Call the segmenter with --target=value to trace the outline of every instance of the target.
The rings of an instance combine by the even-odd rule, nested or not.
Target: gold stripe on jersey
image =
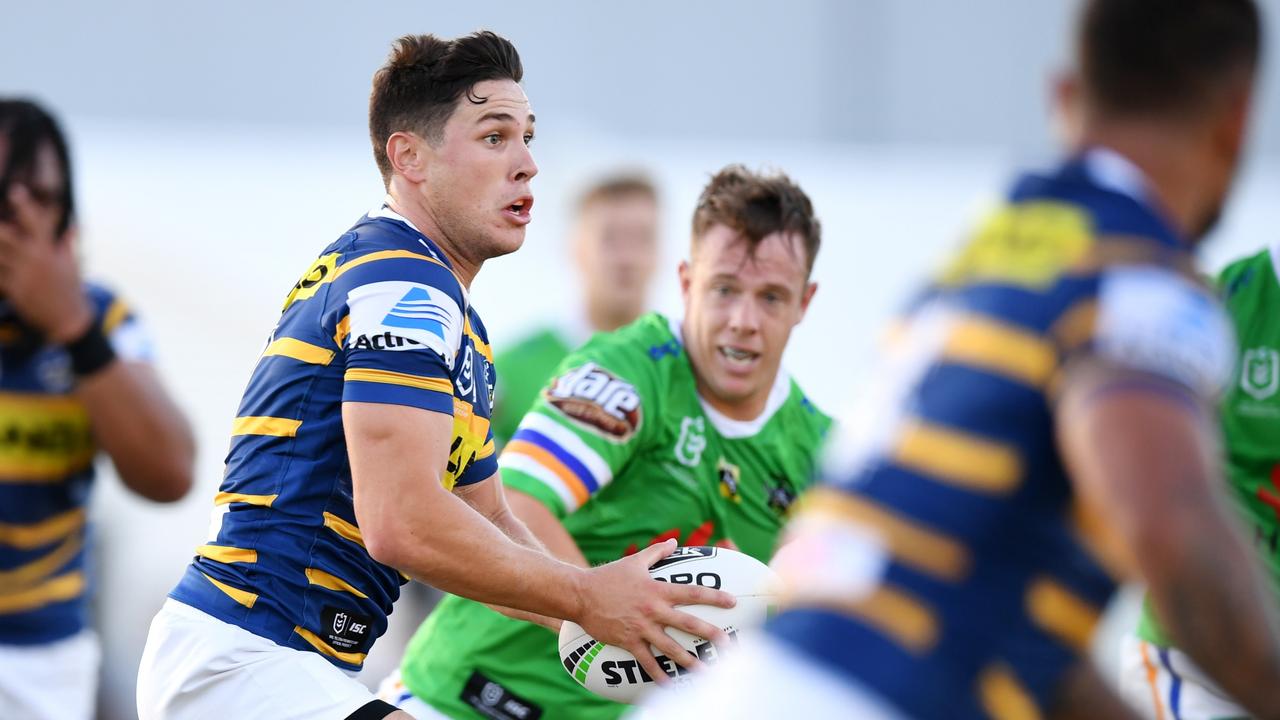
[[[225,594],[239,604],[247,608],[252,608],[258,599],[258,595],[247,591],[236,588],[219,581],[204,573],[201,573],[208,581]]]
[[[258,558],[257,551],[252,549],[246,549],[227,546],[206,545],[197,546],[196,554],[214,561],[225,563],[256,563]]]
[[[289,418],[284,418],[265,416],[245,416],[234,419],[231,436],[248,435],[257,435],[283,437],[295,437],[302,421]]]
[[[344,375],[344,381],[372,382],[405,386],[453,395],[453,385],[450,379],[427,377],[385,370],[364,368],[349,368]]]
[[[1054,346],[1040,337],[1011,325],[991,318],[970,315],[959,319],[949,335],[942,350],[943,360],[974,367],[1008,377],[1034,387],[1040,387],[1048,381],[1055,369],[1057,358]]]
[[[215,495],[214,502],[215,506],[238,502],[256,506],[267,507],[271,507],[278,495],[274,494],[270,495],[260,495],[226,492],[219,492]]]
[[[81,536],[74,535],[69,537],[52,551],[36,560],[9,570],[0,571],[0,588],[25,588],[36,582],[49,576],[71,561],[84,546]]]
[[[128,316],[129,310],[128,306],[121,300],[117,298],[112,302],[104,316],[102,323],[102,328],[104,333],[110,333],[118,327],[125,319]]]
[[[489,440],[480,451],[477,457],[478,460],[485,459],[492,456],[496,451],[496,445],[493,440]]]
[[[953,286],[966,283],[995,282],[1039,290],[1046,289],[1064,272],[1084,261],[1093,245],[1091,217],[1079,206],[1070,203],[1051,201],[1032,201],[1003,206],[989,215],[973,237],[941,275],[939,281],[942,285]]]
[[[329,512],[323,512],[324,525],[342,537],[348,540],[356,543],[363,547],[364,545],[362,534],[359,528],[355,525]]]
[[[72,396],[0,392],[0,483],[31,484],[62,483],[68,475],[90,468],[96,451],[88,415],[83,405]]]
[[[16,524],[0,523],[0,544],[26,550],[35,548],[61,540],[82,528],[85,522],[85,509],[77,508],[50,517],[42,521],[29,524]]]
[[[307,629],[296,626],[293,631],[320,653],[354,665],[362,665],[366,657],[366,653],[352,653],[339,651],[335,649]]]
[[[319,365],[328,365],[333,359],[335,352],[294,338],[285,337],[276,339],[269,344],[263,354],[264,357],[275,356],[288,357],[308,364]]]
[[[479,352],[487,359],[489,363],[493,363],[493,352],[489,344],[485,343],[473,329],[469,317],[464,320],[464,332],[471,340],[475,348]]]
[[[0,614],[6,614],[30,611],[54,603],[73,599],[78,597],[83,593],[86,583],[83,572],[76,571],[55,577],[37,585],[15,592],[0,592]]]
[[[1099,610],[1056,581],[1046,577],[1041,577],[1032,581],[1025,596],[1026,607],[1030,617],[1035,624],[1079,652],[1083,652],[1088,649],[1099,614]]]
[[[346,339],[350,332],[350,316],[347,315],[337,322],[335,331],[334,340],[335,345],[339,348],[343,347]]]
[[[908,469],[919,472],[941,482],[968,490],[989,493],[1006,493],[1016,489],[1022,475],[1022,464],[1019,454],[1013,446],[989,440],[976,435],[917,420],[907,422],[900,432],[897,444],[892,453],[892,461]]]
[[[978,693],[983,708],[992,720],[1039,720],[1042,716],[1034,699],[1018,680],[1012,670],[1005,663],[994,663],[985,668],[978,677]]]
[[[337,591],[346,592],[357,596],[366,600],[368,596],[344,580],[327,572],[317,569],[309,567],[305,569],[305,574],[310,584]]]
[[[286,310],[293,304],[313,297],[321,287],[335,280],[347,271],[368,263],[388,259],[413,259],[429,262],[448,269],[448,266],[432,257],[404,250],[385,250],[367,254],[351,260],[341,265],[337,265],[340,253],[331,253],[320,257],[312,264],[295,285],[287,297],[282,310]],[[456,281],[457,276],[450,270]]]
[[[885,634],[907,650],[918,654],[926,652],[935,645],[939,632],[938,621],[933,612],[921,601],[902,591],[882,586],[860,600],[837,603],[838,609],[867,623]]]
[[[901,515],[889,508],[873,501],[833,490],[818,488],[807,494],[800,502],[799,514],[807,521],[815,516],[840,521],[849,521],[871,527],[888,545],[888,549],[898,561],[926,574],[948,581],[957,581],[967,574],[971,566],[971,558],[966,547],[956,540]]]

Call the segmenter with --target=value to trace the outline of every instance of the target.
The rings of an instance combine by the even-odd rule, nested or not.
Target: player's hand
[[[74,250],[73,233],[69,231],[61,237],[56,233],[62,210],[39,204],[25,187],[14,184],[7,199],[13,211],[12,220],[0,223],[0,296],[5,298],[20,318],[40,332],[52,343],[64,344],[81,336],[93,321],[92,311],[84,294]]]
[[[654,657],[654,649],[685,668],[694,669],[702,664],[664,631],[666,626],[674,627],[724,647],[728,639],[721,628],[676,609],[678,605],[712,605],[727,608],[733,607],[737,600],[728,593],[695,585],[679,585],[653,580],[648,571],[649,567],[671,554],[678,546],[673,539],[653,545],[631,556],[590,570],[583,591],[583,610],[578,622],[594,639],[626,649],[634,656],[649,676],[659,683],[667,683],[668,677]]]

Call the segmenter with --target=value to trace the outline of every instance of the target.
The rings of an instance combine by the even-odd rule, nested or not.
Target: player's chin
[[[526,235],[524,226],[513,227],[508,223],[495,230],[490,236],[490,257],[497,257],[515,252],[521,248],[524,243]]]

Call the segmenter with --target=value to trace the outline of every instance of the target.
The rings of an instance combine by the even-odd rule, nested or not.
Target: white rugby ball
[[[765,564],[739,551],[715,547],[692,546],[680,548],[649,570],[655,580],[683,584],[697,584],[731,593],[738,599],[735,607],[728,609],[705,605],[681,606],[681,610],[721,627],[730,637],[730,648],[718,648],[707,640],[668,626],[666,632],[707,665],[716,664],[720,651],[731,652],[737,644],[754,642],[775,601],[776,576]],[[634,703],[657,684],[644,671],[630,652],[595,640],[576,623],[565,620],[561,628],[558,645],[562,667],[582,685],[596,694],[617,702]],[[676,684],[687,681],[689,671],[655,650],[655,658]]]

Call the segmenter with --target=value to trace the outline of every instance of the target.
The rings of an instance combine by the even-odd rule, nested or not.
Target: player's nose
[[[530,148],[526,145],[521,145],[519,149],[512,173],[512,180],[518,182],[524,182],[529,180],[537,174],[539,169],[533,158]]]

